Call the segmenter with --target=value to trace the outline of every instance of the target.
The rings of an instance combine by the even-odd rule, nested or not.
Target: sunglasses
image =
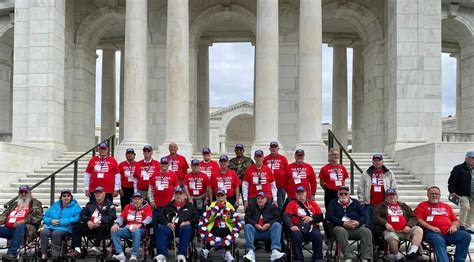
[[[69,194],[63,194],[62,197],[71,197],[71,195]]]
[[[346,196],[350,194],[348,193],[339,193],[339,195],[344,196]]]
[[[142,151],[144,152],[151,152],[151,150],[146,149],[144,150]]]
[[[19,191],[20,194],[26,194],[30,191]]]

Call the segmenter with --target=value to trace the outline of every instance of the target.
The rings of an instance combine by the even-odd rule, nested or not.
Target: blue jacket
[[[360,227],[367,222],[367,218],[363,209],[358,200],[351,198],[351,201],[348,206],[344,209],[340,203],[337,198],[331,201],[326,211],[326,219],[331,223],[336,226],[342,226],[343,224],[342,218],[345,216],[353,220],[359,221]]]
[[[73,199],[70,204],[61,209],[61,200],[55,202],[46,212],[43,218],[44,223],[47,228],[55,230],[62,230],[71,233],[72,231],[72,224],[79,222],[81,210],[81,208],[75,199]],[[51,220],[59,218],[60,224],[57,226],[52,225]]]

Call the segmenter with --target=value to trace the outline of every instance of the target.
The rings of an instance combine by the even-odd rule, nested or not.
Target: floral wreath
[[[212,246],[216,247],[220,247],[231,246],[239,237],[240,232],[242,229],[242,225],[240,217],[237,213],[232,211],[229,207],[225,207],[221,208],[216,205],[216,206],[206,209],[203,215],[200,219],[198,226],[198,233],[202,240],[208,242]],[[221,237],[213,235],[208,229],[209,222],[211,217],[215,217],[214,223],[217,219],[222,220],[223,218],[224,222],[229,214],[230,216],[233,227],[230,234],[225,237]]]

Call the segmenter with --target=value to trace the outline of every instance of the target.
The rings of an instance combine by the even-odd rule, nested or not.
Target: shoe
[[[177,258],[176,258],[178,262],[186,262],[186,256],[182,255],[177,255]]]
[[[207,259],[209,255],[210,251],[207,249],[202,249],[200,252],[200,258],[203,259]]]
[[[100,249],[97,247],[94,246],[88,249],[88,253],[92,255],[100,255],[101,253]]]
[[[230,262],[234,261],[234,258],[230,251],[226,251],[224,258],[224,259],[226,262]]]
[[[410,261],[414,261],[418,260],[422,258],[422,255],[420,253],[416,252],[412,252],[408,254],[407,254],[405,258],[406,258],[406,260]]]
[[[160,254],[161,255],[157,255],[153,260],[154,261],[160,262],[164,262],[166,261],[166,257],[165,256]]]
[[[474,230],[471,228],[465,228],[465,231],[471,234],[474,234]]]
[[[280,259],[285,256],[285,253],[283,253],[277,250],[278,249],[273,249],[271,255],[270,260],[273,261]]]
[[[130,262],[134,262],[138,261],[137,256],[132,255],[129,260]]]
[[[73,258],[77,258],[81,257],[81,253],[76,250],[72,250],[74,251],[71,251],[65,256]]]
[[[253,250],[249,250],[246,255],[243,256],[243,260],[247,262],[255,262],[255,254]]]
[[[3,254],[3,259],[9,260],[11,261],[15,261],[17,258],[17,254],[12,253],[8,253],[4,255]]]
[[[119,254],[117,254],[112,256],[113,259],[118,260],[122,262],[126,261],[126,258],[123,252]]]

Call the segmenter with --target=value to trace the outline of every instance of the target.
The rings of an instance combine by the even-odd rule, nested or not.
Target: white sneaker
[[[234,261],[234,258],[230,251],[226,251],[224,258],[226,262],[230,262]]]
[[[126,260],[126,258],[123,252],[119,254],[117,254],[112,256],[113,259],[118,260],[122,262],[125,262]]]
[[[138,261],[137,256],[132,255],[129,260],[131,262],[133,261],[134,262]]]
[[[204,259],[207,259],[209,255],[210,251],[207,249],[202,249],[200,252],[200,257]]]
[[[273,261],[277,260],[283,257],[284,255],[285,257],[285,253],[283,253],[277,250],[278,249],[273,249],[271,255],[270,260]]]
[[[99,255],[100,253],[100,249],[98,247],[92,246],[94,247],[88,248],[88,252],[92,254],[93,255]]]
[[[165,256],[160,254],[161,255],[157,255],[153,260],[154,261],[160,262],[164,262],[166,261],[166,257]]]
[[[180,262],[186,262],[186,256],[182,255],[177,255],[177,261]]]
[[[253,250],[249,250],[246,255],[243,256],[243,260],[246,261],[255,262],[255,254]]]

